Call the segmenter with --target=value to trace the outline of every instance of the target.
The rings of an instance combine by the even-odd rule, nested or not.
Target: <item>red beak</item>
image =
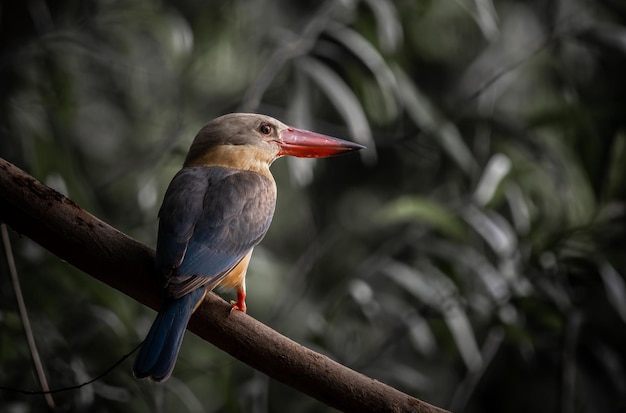
[[[288,155],[299,157],[316,158],[320,158],[333,156],[356,150],[366,149],[365,147],[359,144],[324,135],[312,132],[306,130],[289,127],[288,129],[282,131],[278,143],[280,146],[279,156]]]

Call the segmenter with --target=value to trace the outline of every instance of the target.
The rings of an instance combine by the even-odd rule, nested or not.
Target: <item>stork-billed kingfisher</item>
[[[271,117],[255,114],[234,113],[219,117],[204,125],[195,138],[186,157],[183,167],[173,178],[166,192],[159,214],[159,224],[156,254],[156,266],[165,279],[163,304],[133,364],[133,372],[136,378],[148,377],[157,382],[166,380],[172,373],[188,321],[207,293],[217,286],[236,289],[237,300],[231,304],[233,310],[246,311],[245,276],[253,249],[261,240],[268,229],[274,213],[276,198],[276,185],[269,168],[273,161],[284,155],[317,158],[326,157],[365,148],[358,144],[288,126]]]

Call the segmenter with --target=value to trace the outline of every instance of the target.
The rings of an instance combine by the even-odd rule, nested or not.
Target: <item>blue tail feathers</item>
[[[133,364],[133,373],[135,377],[140,378],[150,377],[154,381],[160,382],[168,379],[174,368],[179,350],[181,346],[186,327],[196,305],[203,297],[205,293],[205,288],[199,288],[178,299],[170,299],[165,301],[154,322]]]

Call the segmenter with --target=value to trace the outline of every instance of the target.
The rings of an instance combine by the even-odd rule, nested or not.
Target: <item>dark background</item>
[[[272,167],[279,186],[278,206],[271,230],[255,252],[248,275],[249,314],[291,338],[368,375],[436,405],[458,412],[621,412],[626,411],[626,177],[626,4],[617,0],[369,1],[32,1],[0,2],[0,155],[66,195],[97,216],[148,245],[155,246],[156,216],[165,188],[181,164],[191,140],[204,122],[229,111],[252,111],[272,115],[289,124],[360,142],[369,148],[360,154],[325,160],[280,160]],[[107,369],[143,339],[155,313],[74,269],[29,240],[10,233],[36,341],[52,388],[82,383]],[[93,385],[53,396],[60,412],[326,412],[332,409],[269,379],[188,333],[172,378],[164,386],[132,379],[129,360]],[[0,386],[37,389],[4,258],[0,270]],[[2,391],[0,410],[8,412],[45,412],[44,398]]]

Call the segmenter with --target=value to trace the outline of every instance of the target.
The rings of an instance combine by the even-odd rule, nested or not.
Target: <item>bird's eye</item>
[[[271,125],[266,124],[262,124],[259,129],[260,132],[265,135],[269,135],[272,133],[273,129]]]

